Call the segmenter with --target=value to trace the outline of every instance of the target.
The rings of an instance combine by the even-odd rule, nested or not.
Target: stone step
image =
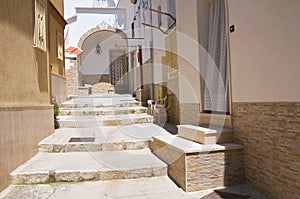
[[[147,108],[139,106],[134,106],[136,107],[121,107],[97,108],[82,108],[64,109],[60,109],[59,114],[61,116],[92,116],[109,115],[136,114],[147,113]]]
[[[74,108],[94,108],[113,107],[130,107],[141,106],[141,102],[134,100],[136,99],[130,98],[120,98],[122,97],[114,98],[87,98],[89,97],[84,98],[80,97],[82,98],[76,98],[69,101],[67,101],[61,104],[61,108],[67,109]]]
[[[70,182],[93,181],[105,180],[128,179],[147,177],[162,176],[167,175],[167,165],[153,155],[148,148],[143,150],[125,151],[85,152],[61,153],[37,153],[34,157],[11,173],[12,184],[18,185],[23,184],[35,184],[59,182]]]
[[[21,198],[37,198],[36,194],[39,193],[39,198],[47,198],[51,199],[58,198],[84,199],[115,198],[123,199],[128,198],[144,199],[149,198],[155,199],[176,198],[184,199],[187,198],[199,198],[209,193],[186,194],[172,182],[173,181],[166,176],[162,176],[158,177],[146,178],[104,181],[91,182],[69,183],[54,183],[50,185],[12,185],[4,192],[0,194],[0,198],[12,199]]]
[[[91,182],[67,183],[38,184],[36,185],[12,185],[0,193],[0,198],[3,199],[34,199],[38,198],[45,199],[83,199],[81,198],[90,199],[116,199],[114,198],[123,199],[164,199],[168,198],[175,199],[198,199],[211,194],[214,190],[212,189],[199,192],[186,193],[175,185],[167,176],[162,176],[158,177],[119,180],[101,181]],[[244,184],[236,186],[219,189],[226,193],[233,193],[257,199],[267,199],[262,194],[249,185]],[[240,198],[247,198],[245,197],[237,197]]]
[[[153,117],[149,115],[145,114],[131,114],[129,115],[124,115],[104,116],[59,116],[58,119],[61,128],[81,128],[88,127],[103,126],[107,126],[128,125],[134,124],[149,123],[153,123]]]
[[[233,141],[233,133],[232,129],[227,129],[215,127],[209,127],[209,128],[192,125],[178,125],[178,136],[185,138],[189,140],[208,145],[213,144],[231,142]]]
[[[65,152],[83,152],[88,151],[92,152],[99,151],[108,151],[131,150],[138,150],[148,148],[149,140],[152,140],[152,137],[159,135],[163,136],[171,134],[159,126],[151,123],[148,124],[141,124],[118,126],[104,126],[100,127],[80,128],[65,128],[57,129],[55,133],[46,138],[39,143],[39,151],[46,152],[56,153]]]

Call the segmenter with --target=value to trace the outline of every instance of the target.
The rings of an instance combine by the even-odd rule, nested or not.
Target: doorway
[[[111,52],[110,50],[110,83],[115,86],[115,92],[121,94],[128,94],[129,92],[128,70],[128,58],[125,52],[125,51],[116,50],[112,50]]]
[[[227,26],[227,19],[226,0],[211,0],[207,2],[208,8],[208,17],[207,48],[207,58],[205,64],[201,64],[202,82],[202,112],[212,114],[230,114],[229,91],[229,78],[228,49]]]

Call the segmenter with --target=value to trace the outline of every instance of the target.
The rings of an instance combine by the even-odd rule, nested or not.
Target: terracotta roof
[[[80,55],[83,51],[80,49],[76,47],[71,46],[67,48],[66,49],[65,51],[73,54]]]

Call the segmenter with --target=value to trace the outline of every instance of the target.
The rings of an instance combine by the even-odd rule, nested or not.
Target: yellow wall
[[[49,56],[50,66],[52,66],[52,72],[53,72],[60,75],[65,76],[65,71],[64,66],[65,68],[64,60],[65,59],[61,60],[57,58],[57,33],[60,33],[63,38],[64,36],[64,26],[65,22],[64,22],[62,17],[59,16],[59,15],[54,8],[50,8],[51,6],[49,3],[49,13],[50,11],[49,18],[49,41],[50,39],[49,48]]]
[[[49,42],[48,43],[49,35],[47,35],[47,52],[41,50],[34,47],[34,36],[35,0],[22,1],[18,0],[7,0],[1,1],[0,12],[0,33],[1,37],[0,50],[0,136],[0,191],[9,185],[9,174],[17,167],[26,161],[36,153],[38,148],[38,142],[53,132],[54,127],[53,120],[53,107],[50,103],[50,74],[48,54]],[[48,32],[48,16],[46,13],[46,32]]]
[[[65,0],[50,0],[50,1],[56,8],[59,13],[63,16],[64,16],[64,2],[63,1]]]
[[[300,15],[299,9],[300,5],[299,0],[238,0],[228,0],[229,4],[229,24],[235,24],[236,31],[230,34],[231,61],[232,75],[232,86],[233,102],[274,102],[283,101],[287,102],[300,101],[300,94],[298,86],[300,85],[300,67],[299,63],[300,41],[299,37],[300,27],[299,23]]]
[[[22,1],[13,0],[1,2],[0,13],[0,33],[1,37],[0,54],[0,78],[1,82],[0,86],[1,90],[0,95],[0,103],[19,103],[26,104],[30,103],[49,104],[50,100],[49,87],[49,70],[47,57],[47,53],[33,47],[34,43],[33,41],[34,29],[34,1]]]

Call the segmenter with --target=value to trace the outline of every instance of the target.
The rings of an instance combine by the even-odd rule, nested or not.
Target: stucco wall
[[[52,95],[54,95],[56,99],[56,102],[61,103],[67,100],[66,80],[66,77],[58,75],[54,73],[52,73]]]
[[[234,24],[236,31],[230,34],[231,69],[232,77],[232,92],[233,102],[232,106],[233,118],[233,125],[236,141],[245,145],[245,168],[246,182],[251,184],[269,198],[299,198],[299,168],[300,162],[299,151],[300,147],[299,136],[299,108],[300,94],[298,87],[300,80],[299,53],[300,47],[299,33],[300,1],[296,0],[254,0],[250,1],[244,0],[229,0],[229,25]]]
[[[65,23],[61,17],[55,10],[53,7],[50,9],[50,3],[49,5],[49,12],[50,10],[49,18],[49,42],[50,40],[49,47],[49,60],[52,71],[60,75],[64,76],[65,74],[65,64],[64,60],[58,59],[58,51],[57,53],[58,45],[58,40],[57,36],[58,32],[62,37],[63,45],[64,48],[64,38],[63,40],[64,34],[64,25]]]
[[[40,140],[52,133],[54,128],[53,119],[53,106],[50,105],[50,72],[47,52],[38,49],[34,47],[34,17],[35,10],[34,0],[25,1],[13,0],[1,1],[0,12],[0,33],[1,37],[0,54],[0,78],[1,82],[0,87],[0,124],[0,185],[0,191],[6,187],[9,183],[9,175],[11,171],[27,160],[37,152],[37,145]],[[48,22],[48,16],[46,13],[46,25]],[[45,36],[48,42],[49,35]],[[48,33],[48,25],[45,26],[46,29]],[[47,51],[49,47],[49,43],[47,43]]]
[[[11,172],[26,161],[35,154],[38,150],[38,143],[53,132],[53,106],[49,105],[15,105],[1,104],[0,107],[0,122],[1,120],[0,131],[1,135],[0,140],[0,191],[9,185],[10,181],[10,177],[9,176]]]
[[[47,53],[33,47],[34,23],[34,0],[28,1],[22,1],[13,0],[9,1],[1,2],[0,13],[0,33],[1,37],[0,54],[0,77],[1,83],[0,102],[3,103],[50,103],[50,98],[49,69],[47,57]]]
[[[199,105],[201,100],[200,77],[200,61],[199,57],[200,53],[199,39],[198,22],[198,17],[197,0],[191,0],[187,2],[185,1],[176,1],[176,8],[177,24],[176,28],[177,32],[178,64],[179,74],[178,72],[179,82],[179,92],[180,114],[180,123],[182,124],[187,122],[191,124],[198,124],[199,120],[195,117],[191,118],[191,115],[199,115]]]
[[[300,41],[299,37],[300,27],[299,22],[300,14],[299,9],[300,5],[300,1],[296,0],[263,0],[254,0],[250,1],[244,0],[229,0],[229,24],[235,24],[236,31],[230,34],[231,68],[232,72],[232,93],[234,102],[259,102],[300,101],[300,93],[297,85],[300,85],[300,74],[299,59]]]
[[[56,7],[57,11],[63,16],[64,16],[64,0],[50,0],[52,4]]]

